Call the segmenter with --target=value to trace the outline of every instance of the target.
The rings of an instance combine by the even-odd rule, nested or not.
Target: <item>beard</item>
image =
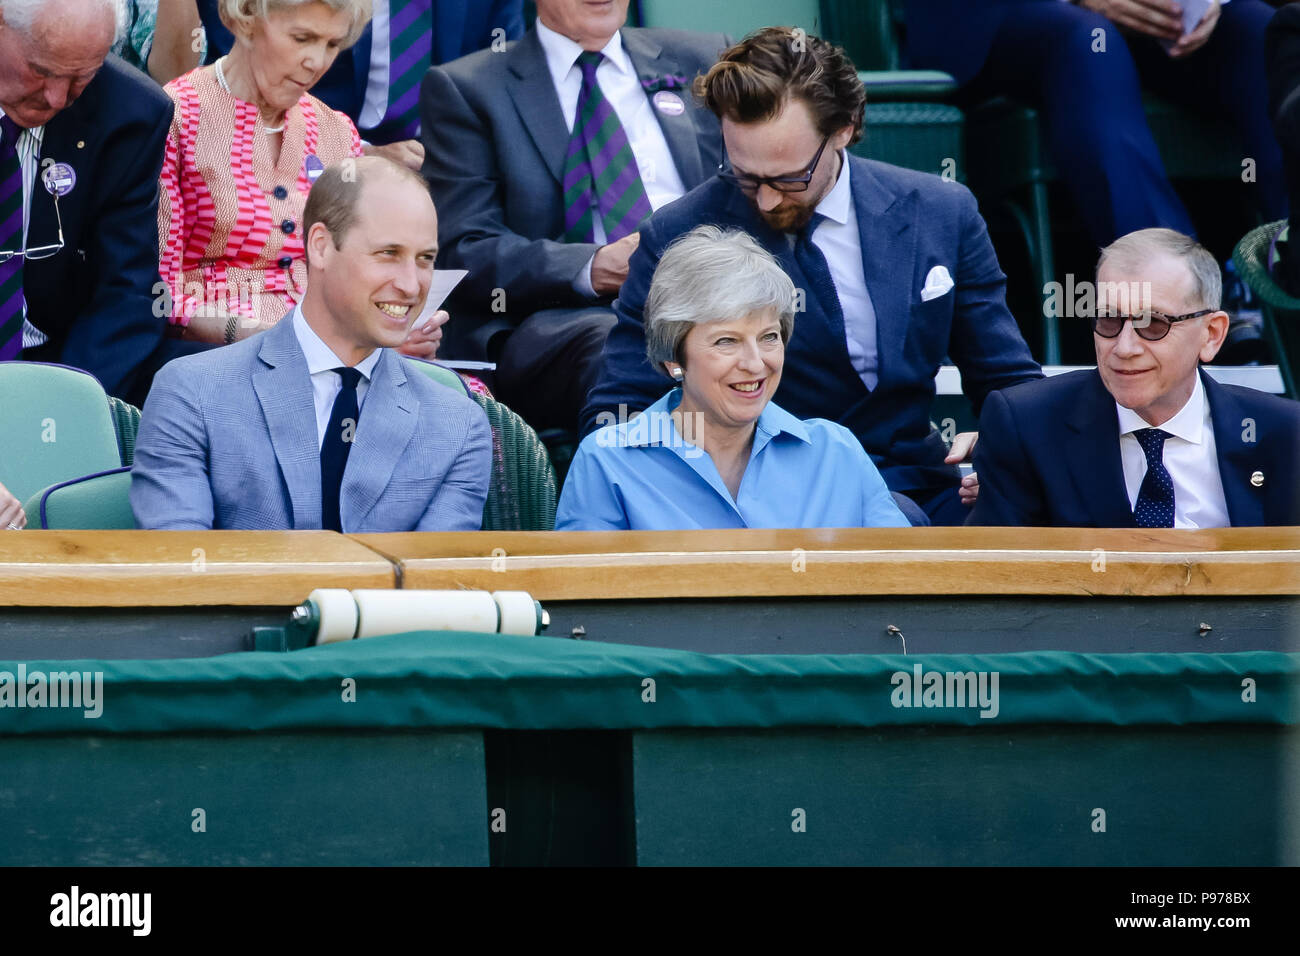
[[[797,233],[803,230],[813,218],[816,208],[816,203],[811,204],[793,203],[781,205],[770,211],[764,211],[758,208],[755,200],[751,198],[756,210],[762,219],[774,230],[787,233]]]

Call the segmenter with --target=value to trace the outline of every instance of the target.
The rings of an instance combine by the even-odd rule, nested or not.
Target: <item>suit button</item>
[[[290,219],[286,219],[282,221],[281,226],[282,231],[287,235],[292,235],[294,231],[295,227],[294,221]]]
[[[273,196],[278,200],[283,200],[287,198],[288,194],[288,190],[282,185],[277,185],[273,191]]]
[[[277,261],[277,265],[283,269],[287,269],[291,267],[293,261],[291,256],[282,256]]]
[[[1264,474],[1260,471],[1255,471],[1251,476],[1250,481],[1251,485],[1258,488],[1264,484]]]

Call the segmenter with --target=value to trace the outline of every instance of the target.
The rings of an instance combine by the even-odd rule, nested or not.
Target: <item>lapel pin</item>
[[[681,115],[685,110],[685,105],[681,97],[670,91],[662,90],[655,93],[652,100],[655,108],[666,115],[671,116]]]
[[[1256,471],[1251,474],[1250,481],[1251,485],[1257,488],[1263,486],[1265,478],[1262,471]]]
[[[309,183],[313,185],[324,171],[324,165],[320,159],[314,154],[310,154],[305,158],[304,165],[304,171]]]
[[[52,195],[59,197],[64,196],[71,192],[76,182],[76,174],[72,167],[65,163],[52,163],[45,168],[42,173],[42,182],[47,191]]]
[[[78,140],[75,146],[79,149],[83,149],[85,146],[85,140]]]

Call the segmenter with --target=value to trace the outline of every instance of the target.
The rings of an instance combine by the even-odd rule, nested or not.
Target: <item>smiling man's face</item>
[[[1228,316],[1220,310],[1209,315],[1174,323],[1164,338],[1153,342],[1140,337],[1129,321],[1124,322],[1118,336],[1109,339],[1093,333],[1098,369],[1104,384],[1117,403],[1138,413],[1149,424],[1156,427],[1172,418],[1190,398],[1195,385],[1199,362],[1210,362],[1217,353],[1227,332]],[[1098,288],[1114,290],[1115,301],[1107,304],[1108,309],[1127,315],[1144,309],[1149,303],[1133,301],[1139,290],[1150,289],[1149,309],[1169,315],[1182,315],[1202,310],[1205,306],[1194,299],[1192,274],[1183,261],[1167,253],[1152,253],[1137,265],[1105,262],[1097,273]]]
[[[600,51],[626,21],[629,0],[537,0],[538,17],[548,28],[575,41],[587,51]]]

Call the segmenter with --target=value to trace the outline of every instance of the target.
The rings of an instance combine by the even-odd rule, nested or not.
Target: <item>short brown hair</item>
[[[335,248],[341,248],[347,232],[355,222],[357,205],[366,182],[380,175],[387,175],[414,183],[429,195],[428,184],[421,175],[401,164],[379,156],[361,156],[338,161],[327,166],[312,186],[304,208],[302,234],[305,241],[315,223],[321,222],[330,233]]]
[[[790,98],[799,98],[809,107],[818,130],[827,137],[846,125],[854,127],[850,144],[861,139],[866,99],[865,90],[854,66],[842,48],[792,27],[767,27],[753,33],[721,54],[719,61],[704,75],[695,80],[694,91],[718,117],[741,123],[765,121],[777,116]]]

